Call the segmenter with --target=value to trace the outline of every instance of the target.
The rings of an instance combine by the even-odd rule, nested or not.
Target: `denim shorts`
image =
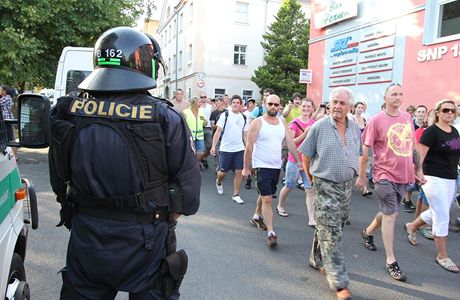
[[[199,153],[203,153],[205,150],[205,145],[204,140],[195,140],[194,143],[196,152]]]
[[[425,194],[423,190],[423,188],[422,186],[419,190],[419,194],[418,199],[422,201],[424,203],[422,204],[429,205],[428,202],[428,201]]]
[[[219,154],[220,162],[220,171],[225,173],[231,170],[242,170],[243,168],[244,150],[236,152],[225,152],[221,151]]]
[[[299,174],[302,178],[303,184],[305,189],[311,189],[311,185],[308,179],[305,171],[300,171],[297,163],[295,162],[288,161],[286,166],[285,175],[285,185],[288,189],[292,189],[296,187]]]
[[[280,169],[262,168],[257,168],[255,175],[256,184],[256,188],[260,196],[269,196],[275,194],[277,189],[277,185],[279,181]]]

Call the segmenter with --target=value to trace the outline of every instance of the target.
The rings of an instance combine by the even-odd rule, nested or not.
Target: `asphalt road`
[[[298,190],[293,191],[289,196],[286,207],[290,217],[275,217],[275,230],[279,238],[279,246],[270,250],[265,243],[265,233],[257,229],[248,222],[254,211],[256,196],[255,190],[242,190],[241,196],[247,202],[240,206],[231,200],[231,177],[224,182],[225,194],[221,196],[216,193],[214,182],[214,171],[204,170],[200,211],[195,216],[181,217],[178,227],[178,247],[186,250],[189,257],[189,269],[181,289],[182,299],[240,299],[335,299],[334,293],[329,290],[325,277],[307,266],[307,256],[310,250],[313,230],[307,226],[304,193]],[[406,283],[397,282],[388,276],[384,267],[385,257],[380,233],[376,234],[375,240],[378,249],[375,253],[365,249],[359,233],[370,221],[377,211],[377,202],[374,196],[365,199],[355,190],[350,215],[351,225],[346,226],[343,239],[346,265],[350,278],[350,288],[355,299],[460,299],[460,274],[449,273],[441,268],[433,261],[436,253],[434,243],[418,235],[419,246],[414,247],[408,243],[402,226],[414,216],[402,211],[398,218],[395,236],[395,252],[400,265],[409,278]],[[57,229],[59,207],[50,188],[46,150],[26,150],[19,150],[21,175],[32,180],[38,193],[40,222],[38,230],[30,232],[25,267],[33,299],[58,299],[61,283],[60,276],[56,273],[65,265],[65,254],[69,232],[61,227]],[[460,234],[450,232],[448,249],[451,258],[460,265]],[[127,293],[120,293],[117,299],[128,299]]]

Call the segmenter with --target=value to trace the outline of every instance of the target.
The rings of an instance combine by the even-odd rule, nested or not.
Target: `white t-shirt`
[[[206,103],[206,106],[204,105],[201,106],[201,110],[202,109],[205,116],[206,120],[208,120],[204,127],[211,127],[210,120],[209,122],[212,111],[212,106],[210,104]]]
[[[222,135],[220,147],[220,151],[227,152],[238,152],[244,150],[245,148],[243,141],[243,131],[247,131],[248,125],[248,120],[246,120],[246,124],[243,116],[241,112],[235,113],[229,110],[228,115],[227,122],[225,126],[225,130]],[[217,122],[217,126],[223,129],[224,127],[226,117],[225,116],[226,113],[222,113],[218,121]]]

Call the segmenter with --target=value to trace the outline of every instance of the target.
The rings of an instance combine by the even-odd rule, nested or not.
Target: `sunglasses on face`
[[[205,99],[203,98],[207,98],[207,96],[200,96],[200,98]]]
[[[279,107],[280,105],[280,103],[275,103],[267,102],[267,105],[270,106]]]
[[[453,114],[457,113],[456,112],[456,109],[444,108],[442,109],[441,110],[442,113],[446,113],[451,112]]]

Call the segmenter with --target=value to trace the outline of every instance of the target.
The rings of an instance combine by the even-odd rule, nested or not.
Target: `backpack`
[[[228,111],[229,110],[225,111],[225,119],[224,124],[221,135],[220,139],[221,137],[222,139],[226,126],[229,113]],[[241,116],[242,115],[244,120],[243,131],[244,133],[244,128],[246,125],[247,119],[245,114],[244,116],[244,114],[240,112]]]

